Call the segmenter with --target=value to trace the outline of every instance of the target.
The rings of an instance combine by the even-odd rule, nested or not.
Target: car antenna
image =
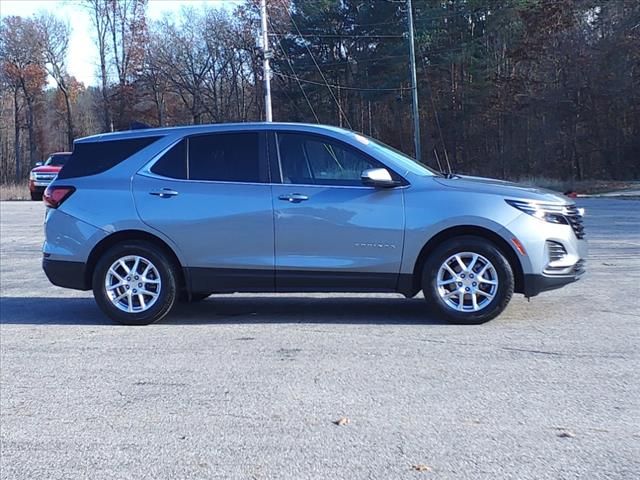
[[[440,172],[448,179],[457,177],[456,176],[456,174],[452,171],[450,163],[448,157],[446,149],[446,147],[444,151],[445,153],[445,157],[447,164],[447,172],[444,171],[441,164],[436,148],[434,148],[434,152],[438,165]]]
[[[444,151],[446,163],[447,165],[449,178],[452,178],[456,176],[456,175],[453,171],[450,163],[447,151],[446,146],[444,146]]]
[[[437,150],[434,146],[433,152],[440,172],[443,172],[443,170],[438,154]]]
[[[457,175],[452,170],[448,155],[447,148],[444,139],[440,122],[438,112],[436,107],[432,90],[429,83],[427,83],[429,92],[430,99],[435,120],[439,136],[440,142],[442,146],[447,166],[448,174],[444,174],[448,178],[453,178]],[[424,57],[423,60],[424,63]]]

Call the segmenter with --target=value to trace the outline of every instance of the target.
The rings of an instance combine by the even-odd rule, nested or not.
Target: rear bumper
[[[72,262],[68,261],[54,260],[44,257],[42,265],[45,273],[50,282],[55,285],[66,288],[81,290],[88,290],[91,288],[89,283],[86,278],[86,264],[81,262]]]

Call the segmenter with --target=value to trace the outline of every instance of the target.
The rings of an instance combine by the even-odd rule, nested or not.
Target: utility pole
[[[267,17],[266,0],[261,0],[261,14],[262,36],[263,66],[264,87],[265,101],[265,118],[267,122],[272,122],[271,88],[270,83],[270,78],[271,74],[269,61],[272,53],[269,49],[268,35],[267,30]]]
[[[417,81],[415,56],[414,45],[414,30],[413,23],[412,0],[407,0],[408,12],[409,45],[410,57],[411,82],[412,86],[412,103],[414,130],[415,157],[420,163],[422,160],[421,155],[420,124],[418,100]]]

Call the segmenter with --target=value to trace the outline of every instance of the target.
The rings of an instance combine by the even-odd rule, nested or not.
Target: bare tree
[[[107,40],[107,36],[109,29],[109,25],[108,16],[110,0],[84,0],[86,7],[89,12],[92,23],[96,33],[96,44],[98,48],[100,67],[101,90],[103,105],[103,127],[104,131],[112,131],[112,125],[110,100],[108,90],[109,86],[108,77],[107,56],[109,51]]]
[[[156,122],[158,126],[164,126],[165,122],[166,101],[166,97],[169,91],[169,82],[163,70],[161,60],[159,54],[163,40],[160,35],[150,32],[145,50],[144,67],[140,80],[143,87],[147,94],[151,96],[155,111]]]
[[[118,103],[117,122],[119,127],[125,127],[131,120],[125,113],[126,108],[135,102],[133,96],[135,92],[130,86],[143,69],[145,45],[147,38],[146,16],[145,15],[147,0],[108,0],[106,14],[111,44],[112,60],[118,79],[118,85],[117,89]]]
[[[18,181],[21,177],[21,166],[19,120],[19,93],[21,93],[27,105],[27,124],[29,140],[29,159],[32,166],[37,159],[34,110],[37,98],[41,93],[46,81],[46,72],[44,66],[44,57],[38,41],[39,32],[33,20],[15,16],[10,16],[3,19],[0,34],[0,57],[2,61],[2,72],[5,82],[12,87],[14,95],[14,100],[16,175]]]
[[[205,79],[213,67],[213,60],[207,44],[202,33],[206,27],[202,17],[194,9],[183,8],[180,17],[180,23],[175,23],[166,18],[158,25],[158,35],[165,40],[159,43],[159,48],[157,53],[158,64],[165,76],[170,82],[171,87],[180,97],[185,106],[189,110],[194,124],[201,124],[204,111],[203,98],[205,87]],[[170,38],[172,42],[166,42]]]
[[[37,38],[44,55],[45,63],[48,73],[55,81],[63,97],[65,105],[65,115],[67,131],[67,146],[69,150],[72,149],[74,137],[74,128],[72,111],[71,96],[69,77],[66,66],[66,60],[68,52],[70,29],[68,24],[49,13],[44,12],[35,17],[36,25],[40,33]]]

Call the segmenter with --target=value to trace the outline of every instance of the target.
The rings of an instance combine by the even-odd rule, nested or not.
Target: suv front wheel
[[[478,324],[486,322],[494,318],[504,310],[512,297],[514,289],[514,276],[509,263],[502,253],[490,241],[474,236],[461,236],[446,241],[435,249],[425,264],[422,281],[424,296],[435,313],[452,323],[463,324]]]
[[[162,250],[151,244],[139,241],[120,243],[106,252],[99,260],[94,271],[92,284],[94,296],[101,309],[112,319],[119,323],[127,325],[146,325],[160,320],[169,312],[176,300],[177,282],[173,267]]]

